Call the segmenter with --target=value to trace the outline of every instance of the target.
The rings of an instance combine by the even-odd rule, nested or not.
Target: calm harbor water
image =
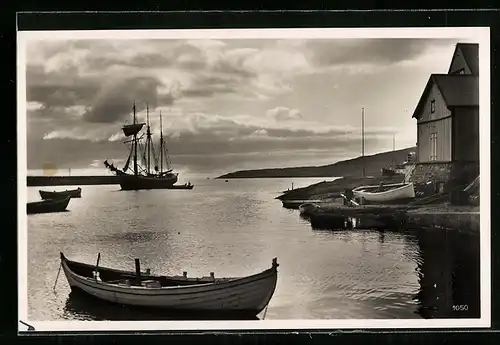
[[[30,320],[113,320],[158,318],[152,314],[139,314],[126,308],[89,300],[72,294],[62,271],[53,290],[59,266],[59,251],[64,252],[69,259],[95,264],[97,256],[101,252],[101,266],[134,270],[134,258],[140,258],[143,269],[151,268],[152,273],[181,275],[184,270],[191,276],[207,276],[212,271],[218,276],[241,276],[256,273],[271,266],[272,257],[277,257],[280,264],[276,291],[265,314],[265,319],[340,319],[458,317],[479,317],[479,236],[467,235],[458,231],[428,230],[397,232],[361,230],[323,231],[313,230],[308,222],[299,217],[298,211],[284,209],[275,197],[294,182],[296,187],[305,186],[325,179],[283,179],[209,180],[201,178],[190,180],[196,185],[193,190],[157,190],[130,192],[120,191],[118,186],[82,186],[82,199],[71,199],[67,213],[28,215],[28,311]],[[38,190],[65,190],[73,187],[29,187],[28,201],[39,200]],[[467,311],[453,311],[453,305],[467,305]]]

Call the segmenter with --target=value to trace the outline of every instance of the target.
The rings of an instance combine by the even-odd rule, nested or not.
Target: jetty
[[[100,176],[27,176],[27,187],[50,186],[57,186],[80,185],[110,185],[119,184],[118,176],[106,175]]]
[[[314,229],[322,229],[335,230],[359,228],[370,229],[395,230],[415,228],[437,228],[478,233],[480,225],[479,186],[479,175],[473,181],[464,186],[456,186],[446,191],[436,191],[437,187],[432,183],[427,183],[423,185],[415,186],[417,196],[410,201],[401,199],[394,203],[360,203],[352,198],[352,190],[346,189],[345,193],[340,193],[342,199],[334,201],[314,198],[299,200],[281,200],[285,208],[299,209],[302,217],[308,219]]]

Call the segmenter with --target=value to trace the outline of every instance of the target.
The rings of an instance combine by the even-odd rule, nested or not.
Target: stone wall
[[[479,163],[465,163],[460,162],[446,163],[439,162],[431,163],[427,162],[425,163],[417,163],[413,172],[410,177],[410,181],[417,185],[420,185],[432,182],[440,187],[444,191],[452,189],[457,186],[463,185],[471,182],[479,175]]]
[[[430,181],[437,183],[441,182],[445,183],[449,181],[450,177],[451,167],[451,163],[417,163],[410,178],[410,181],[416,184],[424,184]]]

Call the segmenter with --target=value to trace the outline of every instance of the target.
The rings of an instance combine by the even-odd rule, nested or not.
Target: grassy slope
[[[413,147],[405,149],[380,153],[373,155],[356,158],[338,162],[333,164],[321,166],[278,168],[251,170],[243,170],[230,173],[217,177],[226,179],[237,178],[277,178],[300,177],[328,177],[351,176],[362,176],[363,164],[365,168],[366,175],[380,175],[381,168],[389,166],[395,162],[398,163],[405,161],[409,152],[413,152],[417,149]]]

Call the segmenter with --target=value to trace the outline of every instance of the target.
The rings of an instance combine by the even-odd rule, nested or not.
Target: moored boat
[[[382,176],[393,176],[397,174],[398,173],[394,170],[396,169],[388,168],[382,168],[381,171]]]
[[[139,307],[158,308],[166,310],[183,312],[187,311],[194,312],[240,313],[254,316],[261,312],[269,303],[274,293],[277,282],[277,258],[273,259],[271,268],[250,276],[235,278],[217,278],[211,273],[209,277],[193,278],[188,278],[186,273],[182,276],[161,276],[151,275],[149,271],[141,272],[139,260],[136,259],[136,272],[99,267],[100,254],[98,257],[97,264],[93,265],[72,261],[66,258],[63,253],[60,253],[61,265],[71,289],[78,289],[99,299],[119,304]]]
[[[308,215],[312,212],[321,210],[321,206],[315,203],[306,202],[308,203],[304,203],[299,206],[299,211],[301,215],[306,216],[310,216]]]
[[[353,193],[355,197],[363,198],[367,201],[376,202],[391,202],[399,200],[406,200],[415,198],[415,192],[413,183],[397,183],[399,184],[394,184],[374,186],[361,186],[353,189]]]
[[[185,189],[190,190],[194,188],[194,185],[193,185],[189,182],[182,185],[173,185],[167,188],[170,189]]]
[[[147,106],[147,118],[146,122],[137,122],[136,113],[136,107],[134,101],[133,110],[133,123],[122,126],[122,131],[126,138],[131,138],[124,141],[132,143],[130,152],[125,164],[124,168],[120,170],[111,163],[104,161],[104,165],[119,178],[119,183],[122,190],[166,189],[170,189],[178,180],[178,174],[169,167],[170,163],[166,146],[163,136],[162,125],[162,118],[160,112],[160,145],[159,154],[156,155],[153,143],[149,119],[149,109]],[[147,129],[145,134],[139,135],[145,124]],[[144,146],[141,141],[145,137]],[[129,167],[132,160],[133,164],[132,168]],[[166,170],[164,170],[164,162],[166,165]],[[142,149],[143,152],[137,152]]]
[[[81,189],[79,186],[78,188],[73,190],[57,191],[47,191],[39,190],[39,193],[42,199],[45,200],[63,198],[69,197],[74,198],[81,198]]]
[[[45,213],[60,212],[65,211],[68,205],[71,198],[72,197],[68,196],[64,198],[41,200],[43,201],[31,202],[27,203],[27,214]]]
[[[299,209],[302,204],[307,203],[319,203],[326,202],[323,200],[282,200],[282,205],[284,208],[293,209]]]

